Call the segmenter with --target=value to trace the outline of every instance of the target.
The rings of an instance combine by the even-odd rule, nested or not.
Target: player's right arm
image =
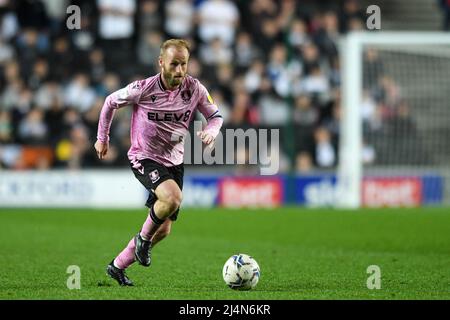
[[[100,113],[97,135],[97,140],[94,147],[100,160],[105,158],[109,148],[109,134],[112,121],[116,110],[122,107],[138,103],[142,93],[141,88],[141,81],[136,81],[119,90],[114,92],[108,96],[106,98]]]

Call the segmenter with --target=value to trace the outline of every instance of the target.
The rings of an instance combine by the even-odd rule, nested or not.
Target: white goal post
[[[413,110],[421,117],[426,115],[425,107],[429,108],[433,113],[433,96],[439,96],[439,112],[436,108],[436,117],[448,115],[444,105],[445,101],[444,94],[449,98],[447,107],[450,111],[450,33],[436,32],[382,32],[356,32],[350,33],[343,38],[340,44],[342,82],[340,135],[339,140],[339,161],[337,171],[337,207],[346,208],[358,208],[362,206],[362,184],[365,173],[365,167],[363,163],[363,120],[362,109],[363,99],[364,55],[366,48],[375,48],[385,52],[384,59],[389,60],[387,73],[393,70],[402,75],[400,81],[406,82],[413,77],[420,78],[420,72],[423,71],[423,85],[422,89],[431,102],[421,108],[420,103],[424,104],[418,94],[408,94],[413,99],[417,99],[410,104],[419,105]],[[399,165],[400,157],[396,161],[392,161],[392,165],[388,162],[383,165],[384,171],[395,168],[390,174],[411,170],[419,171],[426,167],[434,167],[437,161],[428,163],[424,160],[419,166]],[[445,152],[439,144],[433,145],[433,153]],[[418,82],[408,88],[413,91],[420,87]],[[392,129],[390,133],[394,139],[395,132],[403,130],[400,126],[397,131]],[[447,77],[440,72],[443,68],[447,70]],[[431,120],[426,120],[430,123],[424,127],[432,128]],[[375,161],[372,167],[382,167]],[[445,165],[443,160],[436,165]],[[450,118],[447,118],[448,126],[450,128]],[[432,75],[436,73],[436,80]],[[441,137],[445,140],[450,137]],[[430,58],[434,64],[430,64]],[[439,159],[445,159],[444,155]],[[450,150],[445,151],[450,154]]]

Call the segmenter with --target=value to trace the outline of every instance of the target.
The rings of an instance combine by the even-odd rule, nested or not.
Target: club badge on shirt
[[[184,90],[181,92],[181,96],[184,103],[186,104],[190,103],[192,95],[192,92],[189,90]]]
[[[149,177],[150,177],[152,183],[153,183],[157,182],[160,178],[160,177],[159,173],[157,169],[155,169],[155,170],[149,173]]]

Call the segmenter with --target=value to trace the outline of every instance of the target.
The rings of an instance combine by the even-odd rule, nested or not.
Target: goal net
[[[338,175],[339,206],[354,208],[358,207],[450,205],[450,35],[442,33],[401,33],[379,32],[377,33],[355,33],[348,35],[342,44],[342,105]]]

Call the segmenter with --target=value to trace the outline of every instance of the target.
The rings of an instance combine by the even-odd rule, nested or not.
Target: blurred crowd
[[[338,45],[339,38],[351,30],[364,30],[366,14],[356,0],[335,1],[253,0],[96,0],[0,0],[0,168],[23,169],[69,168],[73,169],[102,166],[93,151],[99,114],[106,96],[134,80],[148,77],[159,71],[157,66],[160,44],[167,38],[184,38],[190,41],[192,49],[188,72],[205,84],[224,116],[224,128],[281,128],[281,170],[295,172],[308,172],[316,168],[332,168],[337,165],[340,112],[340,71]],[[382,67],[375,51],[365,53],[365,58],[378,86],[379,101],[373,94],[368,94],[363,107],[367,130],[377,130],[379,114],[376,103],[395,97],[395,82],[381,75]],[[119,167],[127,165],[126,152],[129,147],[130,108],[125,108],[116,114],[111,131],[111,149],[105,166]],[[81,9],[80,29],[72,30],[67,27],[67,7],[74,4]],[[367,145],[364,153],[367,164],[375,159],[375,150]]]
[[[437,0],[438,4],[439,5],[441,9],[443,14],[443,18],[442,29],[445,31],[449,31],[450,29],[450,0]]]

